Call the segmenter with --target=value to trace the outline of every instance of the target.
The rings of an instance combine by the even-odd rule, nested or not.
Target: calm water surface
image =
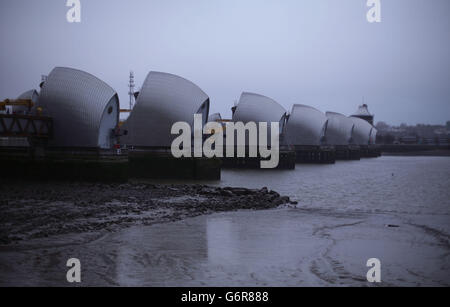
[[[379,258],[382,263],[382,286],[450,286],[450,158],[430,157],[382,157],[382,158],[338,163],[334,165],[298,165],[296,171],[223,170],[222,181],[207,184],[255,188],[267,187],[299,201],[298,207],[264,211],[244,211],[210,215],[167,224],[133,227],[86,244],[12,253],[5,268],[21,268],[10,271],[11,283],[35,285],[60,285],[65,276],[65,260],[77,256],[84,265],[83,285],[204,286],[368,286],[366,261],[370,258]]]
[[[383,157],[378,159],[367,159],[359,161],[341,161],[333,165],[297,165],[296,171],[267,171],[263,172],[256,170],[227,170],[223,172],[220,186],[243,186],[253,188],[259,188],[266,186],[299,201],[304,208],[319,208],[335,210],[360,210],[372,212],[380,211],[410,213],[450,214],[450,157]]]

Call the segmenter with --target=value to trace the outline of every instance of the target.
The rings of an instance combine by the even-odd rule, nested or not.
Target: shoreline
[[[113,232],[136,225],[151,225],[177,221],[206,214],[242,210],[256,210],[273,209],[285,204],[297,204],[288,198],[266,188],[258,189],[234,188],[228,187],[222,188],[198,184],[188,185],[171,185],[140,183],[115,184],[63,183],[34,183],[30,182],[2,184],[0,191],[2,198],[0,205],[0,246],[9,247],[32,240],[62,235],[81,234],[92,234],[104,231]]]
[[[436,157],[450,157],[450,150],[432,150],[430,151],[425,151],[397,152],[382,152],[382,156],[406,156],[404,157],[413,156]]]

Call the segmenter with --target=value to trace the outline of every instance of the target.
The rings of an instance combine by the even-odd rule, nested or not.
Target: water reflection
[[[299,272],[299,263],[317,253],[323,241],[311,238],[311,229],[299,222],[296,211],[282,210],[258,212],[242,212],[200,217],[186,221],[148,227],[134,227],[113,235],[107,240],[114,243],[106,246],[99,252],[103,260],[103,272],[100,274],[104,280],[113,280],[118,284],[127,286],[140,285],[165,286],[184,285],[229,285],[230,280],[262,285],[279,280],[288,279],[288,272]],[[116,264],[112,273],[108,268],[108,264]]]
[[[186,282],[193,278],[188,271],[193,269],[199,264],[206,261],[208,254],[206,238],[206,221],[199,220],[194,222],[190,221],[183,223],[172,223],[170,227],[166,225],[155,225],[151,227],[133,227],[114,235],[110,238],[114,243],[114,249],[110,251],[106,250],[101,251],[106,262],[116,263],[114,278],[119,284],[129,286],[146,284],[151,285],[171,285],[177,282]]]
[[[226,217],[220,218],[211,218],[207,219],[207,233],[208,255],[208,261],[214,265],[221,264],[238,263],[238,258],[239,246],[237,238],[238,233],[233,228],[233,223],[232,219]]]
[[[264,214],[253,212],[240,215],[236,217],[222,216],[215,216],[207,218],[208,261],[212,264],[229,265],[237,265],[254,268],[262,266],[285,265],[295,266],[298,262],[303,250],[308,248],[308,243],[304,238],[312,234],[304,233],[305,229],[296,218],[296,213],[287,211],[273,211],[270,215],[268,211]]]

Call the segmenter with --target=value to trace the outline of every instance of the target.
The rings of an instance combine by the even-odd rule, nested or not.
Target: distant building
[[[443,138],[439,138],[439,140],[438,140],[440,145],[449,145],[450,143],[450,139],[445,137],[441,137]]]
[[[399,143],[402,144],[407,144],[411,145],[414,144],[418,144],[419,142],[419,141],[418,137],[414,136],[404,136],[399,139]]]
[[[371,124],[373,127],[374,123],[374,115],[371,114],[368,109],[368,105],[366,104],[360,105],[356,113],[351,116],[352,117],[360,118],[361,119],[365,120]]]

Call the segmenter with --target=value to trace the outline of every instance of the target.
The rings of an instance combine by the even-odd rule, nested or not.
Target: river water
[[[65,276],[64,263],[61,259],[76,257],[83,262],[83,285],[160,286],[375,286],[366,280],[368,258],[378,258],[381,262],[381,286],[450,286],[450,158],[434,157],[383,157],[378,159],[344,162],[333,165],[298,165],[296,171],[280,171],[224,170],[221,182],[208,182],[214,185],[256,188],[269,187],[300,202],[297,206],[265,211],[242,211],[209,215],[166,224],[132,227],[80,245],[70,245],[46,250],[32,272],[15,272],[16,277],[26,273],[28,284],[60,285]],[[25,262],[33,250],[15,255],[15,263]]]

